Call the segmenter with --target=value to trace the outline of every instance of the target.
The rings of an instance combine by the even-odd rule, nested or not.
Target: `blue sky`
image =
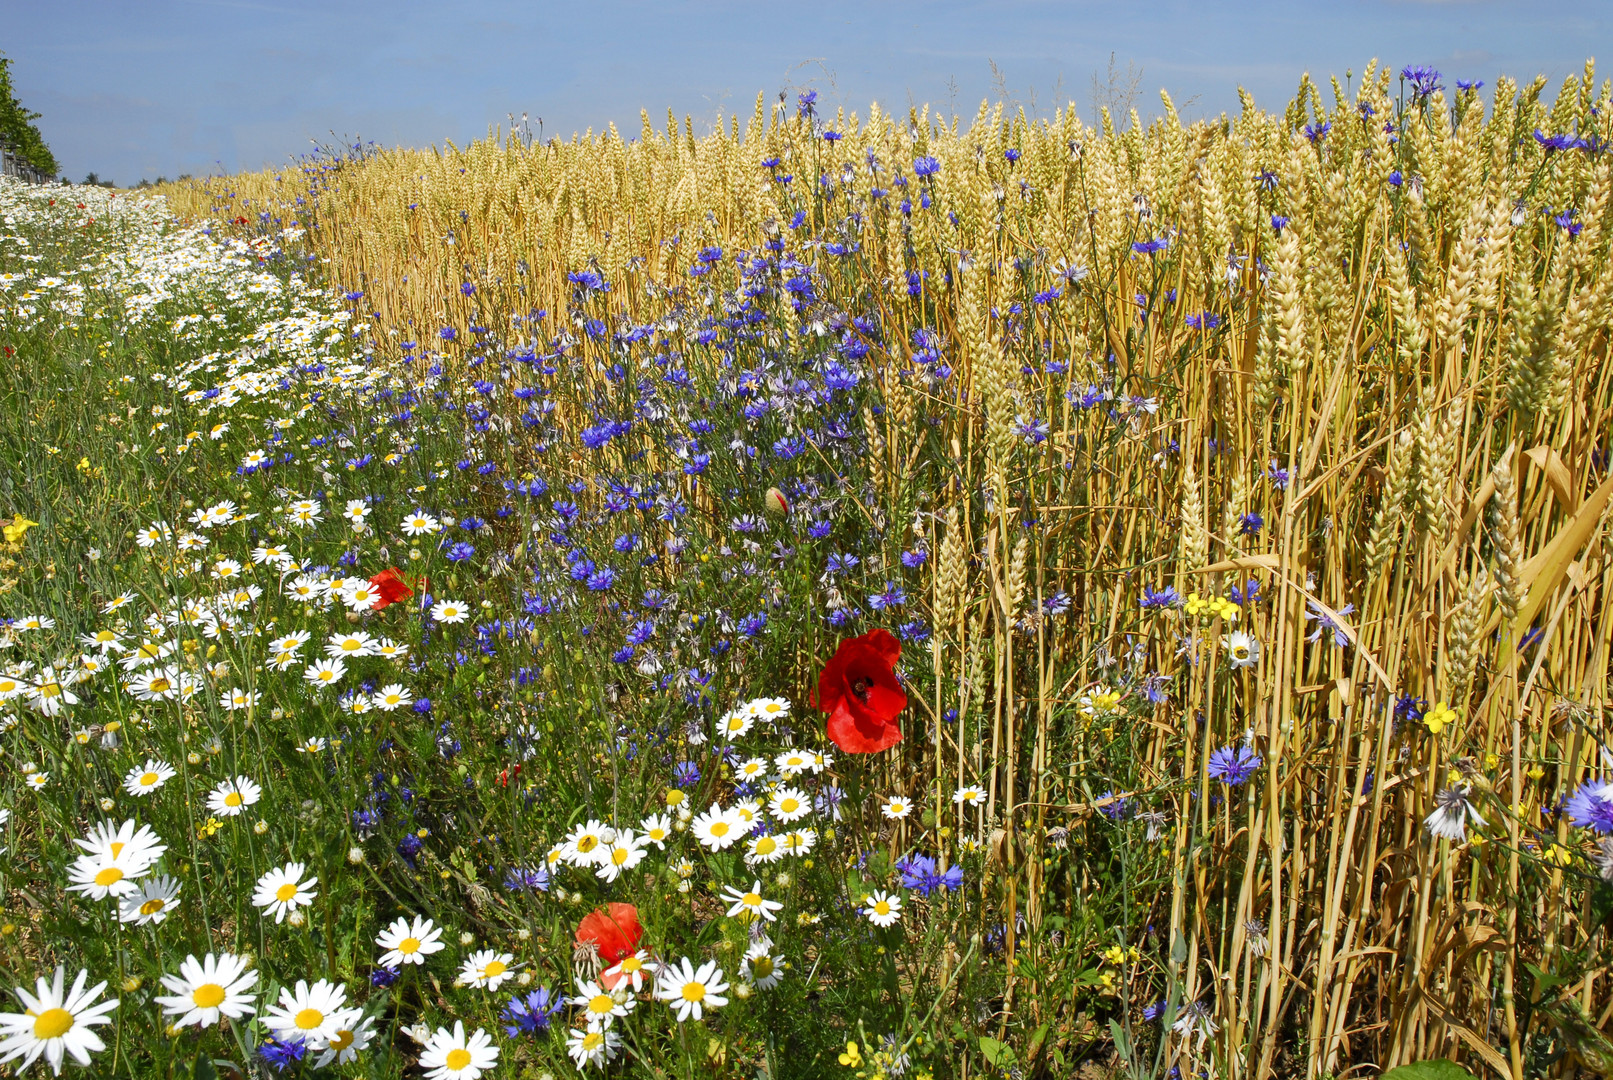
[[[927,102],[971,116],[982,97],[1007,89],[1010,99],[1046,113],[1070,100],[1090,119],[1093,77],[1115,61],[1141,69],[1140,112],[1157,112],[1159,87],[1167,88],[1187,118],[1235,110],[1240,83],[1266,107],[1281,107],[1306,71],[1323,80],[1378,57],[1387,64],[1431,63],[1452,78],[1549,75],[1555,85],[1613,38],[1613,7],[1604,0],[1560,0],[1529,4],[1499,0],[1149,0],[996,0],[992,2],[707,2],[596,0],[461,3],[377,0],[1,0],[0,48],[12,59],[15,86],[71,179],[92,171],[119,182],[283,163],[331,134],[415,146],[480,137],[511,113],[542,117],[544,135],[565,135],[614,121],[625,136],[637,134],[641,106],[662,126],[668,107],[708,128],[719,112],[749,118],[757,92],[818,88],[821,102],[866,113],[871,100],[890,110]]]

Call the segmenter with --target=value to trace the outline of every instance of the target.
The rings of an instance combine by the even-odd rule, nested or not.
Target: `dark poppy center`
[[[870,690],[874,684],[872,680],[865,677],[859,677],[852,682],[850,688],[852,693],[862,702],[866,704],[869,699],[868,695]]]

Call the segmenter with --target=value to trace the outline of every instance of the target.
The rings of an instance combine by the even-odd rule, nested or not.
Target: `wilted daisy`
[[[148,758],[143,766],[133,768],[125,775],[124,788],[128,793],[137,797],[147,795],[163,786],[176,772],[170,765],[157,759]]]
[[[578,1070],[582,1070],[588,1065],[598,1065],[602,1067],[617,1057],[620,1046],[620,1037],[614,1030],[584,1029],[572,1028],[567,1035],[567,1050]]]
[[[208,808],[211,813],[222,816],[235,816],[241,814],[245,808],[258,802],[261,797],[261,787],[248,778],[238,775],[232,779],[224,780],[209,793],[207,803]]]
[[[1471,802],[1472,788],[1465,784],[1438,791],[1435,797],[1436,808],[1425,820],[1425,826],[1434,836],[1459,843],[1466,840],[1465,829],[1469,818],[1481,828],[1486,824]]]
[[[164,1015],[178,1018],[171,1021],[172,1028],[181,1029],[190,1026],[211,1027],[225,1017],[235,1021],[254,1012],[254,995],[248,992],[258,982],[259,972],[248,969],[248,963],[244,958],[228,953],[215,955],[210,953],[200,962],[191,954],[181,963],[178,975],[162,975],[161,984],[171,992],[171,996],[157,996],[156,1000]]]
[[[679,1022],[702,1019],[705,1009],[715,1009],[727,1004],[728,999],[723,995],[728,986],[716,961],[708,961],[697,970],[687,956],[679,962],[665,964],[657,978],[656,997],[671,1004]]]
[[[282,986],[277,1003],[269,1007],[263,1015],[263,1022],[280,1042],[302,1041],[311,1049],[323,1049],[338,1032],[346,1005],[346,984],[335,984],[322,979],[311,986],[299,978],[294,988]]]
[[[265,915],[274,915],[277,923],[283,922],[287,915],[299,908],[311,905],[318,894],[312,887],[317,884],[317,878],[310,876],[307,881],[301,881],[305,868],[304,863],[292,862],[282,867],[268,871],[258,880],[253,899],[253,905],[265,909]]]
[[[122,922],[143,925],[161,923],[178,905],[178,896],[181,887],[179,881],[171,876],[164,875],[144,881],[136,892],[122,897],[119,904],[119,918]]]
[[[416,915],[411,922],[408,918],[399,917],[376,937],[376,944],[385,950],[378,962],[384,967],[396,969],[405,964],[424,965],[426,957],[445,948],[440,940],[443,931],[434,925],[433,921]]]
[[[636,1004],[636,999],[629,995],[622,995],[620,999],[593,981],[580,981],[577,985],[577,993],[570,1002],[583,1010],[583,1017],[590,1028],[602,1029],[610,1027],[616,1018],[628,1016]]]
[[[494,991],[514,976],[513,955],[508,953],[500,953],[495,950],[488,949],[475,952],[463,962],[459,978],[464,985]]]
[[[22,1060],[17,1071],[25,1070],[42,1055],[59,1076],[64,1059],[68,1054],[80,1065],[89,1066],[91,1054],[105,1049],[104,1041],[90,1028],[110,1023],[109,1013],[119,1005],[117,1000],[97,1001],[106,984],[102,982],[86,990],[87,970],[79,971],[70,990],[63,992],[64,968],[57,967],[52,982],[38,976],[34,995],[19,986],[14,992],[25,1008],[24,1013],[0,1013],[0,1063]]]
[[[726,914],[731,918],[741,917],[751,920],[761,919],[767,921],[776,921],[775,912],[782,909],[783,903],[776,901],[766,900],[761,895],[761,882],[757,878],[749,890],[743,892],[731,886],[724,886],[723,899],[731,905]]]
[[[899,921],[902,908],[901,896],[881,891],[876,891],[864,898],[863,915],[876,926],[888,927]]]

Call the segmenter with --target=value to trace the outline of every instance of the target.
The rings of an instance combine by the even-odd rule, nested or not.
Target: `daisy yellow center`
[[[770,703],[765,706],[764,707],[763,711],[773,713],[781,711],[780,707],[775,703]]]
[[[329,1045],[331,1049],[339,1051],[344,1050],[350,1046],[354,1040],[354,1033],[349,1030],[341,1030],[335,1038],[331,1039]]]
[[[874,904],[874,911],[881,916],[888,915],[891,910],[890,902],[881,900]]]
[[[744,726],[744,718],[737,717],[730,720],[727,728],[732,731],[736,731],[741,730]]]
[[[579,839],[577,843],[577,848],[579,852],[586,853],[591,851],[598,845],[599,841],[597,837],[591,835],[587,835]]]
[[[140,913],[147,916],[156,914],[162,911],[166,906],[167,901],[160,897],[151,899],[143,903],[139,909]]]
[[[298,889],[296,883],[287,883],[282,885],[276,890],[275,895],[280,902],[290,902],[296,897]]]
[[[404,955],[412,955],[418,952],[421,947],[421,942],[416,938],[411,936],[403,939],[397,946],[397,951]]]
[[[749,892],[742,897],[742,903],[749,907],[757,907],[761,906],[762,900],[758,893],[753,892]]]
[[[506,964],[501,961],[495,960],[486,965],[483,971],[484,977],[489,979],[494,978],[502,974],[506,971]]]
[[[103,887],[110,887],[123,879],[124,873],[119,867],[107,867],[96,874],[94,880],[96,885]]]
[[[757,843],[755,850],[757,855],[763,855],[770,854],[777,848],[777,842],[771,837],[763,837]]]
[[[33,1027],[34,1038],[41,1040],[60,1038],[74,1026],[75,1020],[71,1013],[61,1008],[51,1008],[40,1014],[35,1020]]]
[[[225,1000],[226,992],[221,985],[214,983],[207,983],[195,988],[192,993],[193,1002],[196,1007],[206,1009],[215,1008]]]
[[[591,1050],[597,1047],[603,1042],[605,1037],[602,1032],[590,1032],[585,1035],[582,1045],[587,1050]]]
[[[689,982],[682,987],[681,994],[683,1000],[693,1003],[702,1002],[706,994],[706,987],[700,982]]]
[[[771,957],[761,957],[752,961],[752,971],[754,975],[760,978],[765,978],[772,974],[773,968],[773,962]]]
[[[619,970],[626,975],[641,970],[643,966],[643,962],[635,956],[624,959],[619,966]]]
[[[324,1014],[319,1010],[312,1008],[306,1008],[299,1011],[294,1018],[294,1022],[299,1030],[314,1030],[324,1023]]]
[[[588,1005],[588,1010],[593,1013],[603,1014],[612,1012],[615,1007],[615,1001],[610,995],[598,994],[590,998]]]
[[[171,682],[165,678],[157,678],[152,680],[150,686],[151,692],[164,692],[171,688]]]
[[[799,801],[793,798],[786,798],[780,802],[780,811],[786,813],[792,813],[796,811],[800,805]]]
[[[244,803],[243,796],[238,792],[232,791],[224,797],[224,805],[231,807],[239,807]]]
[[[360,643],[352,639],[343,640],[341,648],[345,651],[354,651],[360,648]]]
[[[630,856],[630,850],[626,848],[617,848],[612,853],[612,859],[614,864],[618,866],[624,866]]]
[[[712,835],[716,837],[720,837],[725,836],[728,832],[730,827],[728,823],[724,821],[718,821],[713,823],[710,830]]]
[[[471,1055],[466,1049],[456,1048],[448,1053],[445,1063],[449,1070],[456,1072],[464,1069],[471,1062]]]
[[[157,783],[160,778],[157,773],[148,771],[142,774],[138,781],[141,787],[148,787]]]

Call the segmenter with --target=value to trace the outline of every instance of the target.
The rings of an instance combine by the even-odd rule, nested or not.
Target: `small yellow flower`
[[[863,1064],[858,1045],[855,1041],[848,1041],[845,1052],[839,1055],[839,1063],[848,1067],[859,1067]]]
[[[11,523],[0,528],[6,542],[12,544],[19,543],[29,528],[37,526],[37,522],[30,520],[20,514],[15,517]]]
[[[1197,616],[1205,611],[1209,607],[1209,603],[1196,592],[1190,592],[1186,600],[1185,609],[1186,614],[1190,616]]]
[[[1431,733],[1437,735],[1442,731],[1445,726],[1459,719],[1461,715],[1448,706],[1444,701],[1440,701],[1424,716],[1423,721]]]

